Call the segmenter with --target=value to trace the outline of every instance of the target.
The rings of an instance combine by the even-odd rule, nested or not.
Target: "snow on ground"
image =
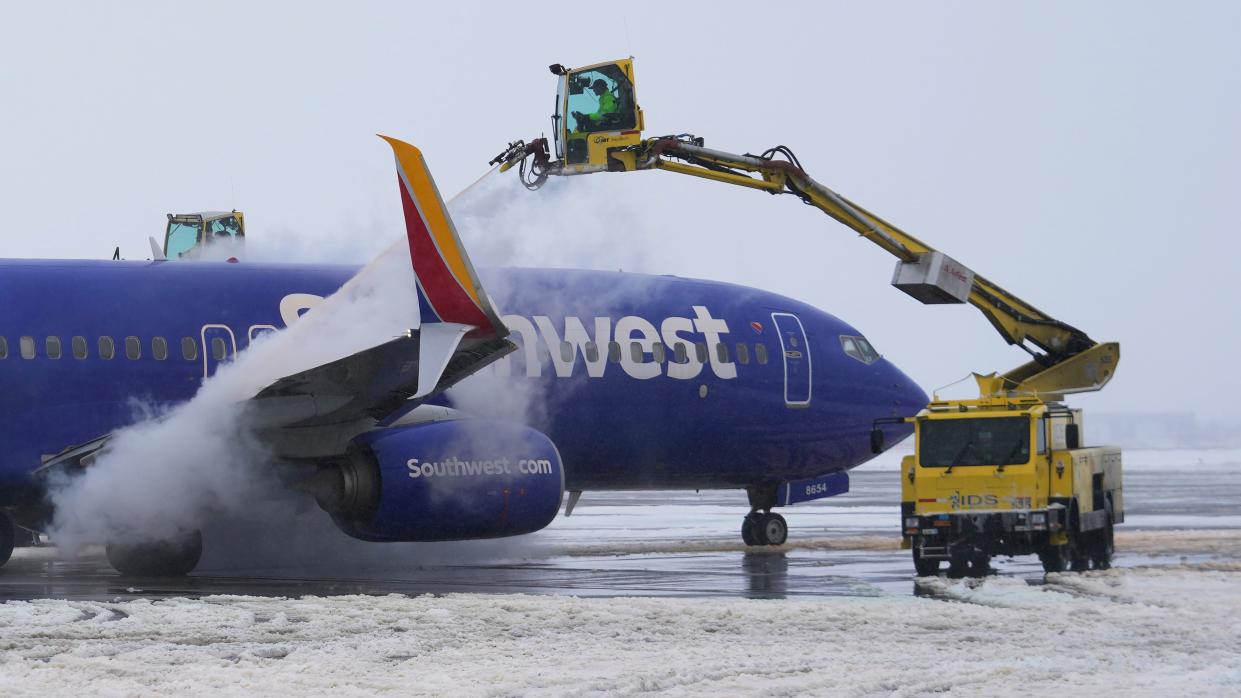
[[[1223,695],[1241,691],[1241,564],[1216,563],[1207,568],[1183,566],[1053,575],[1041,586],[999,576],[980,581],[923,580],[922,595],[766,601],[725,598],[684,599],[461,595],[268,599],[230,596],[110,603],[45,600],[0,604],[0,683],[6,696],[272,694],[503,696],[628,695],[657,691],[667,695],[1054,695]]]

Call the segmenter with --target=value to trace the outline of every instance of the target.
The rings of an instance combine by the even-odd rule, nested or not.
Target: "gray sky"
[[[506,141],[547,131],[555,86],[547,64],[577,65],[633,54],[648,135],[693,131],[720,149],[755,152],[780,142],[793,148],[813,176],[1096,339],[1123,343],[1119,376],[1103,393],[1074,399],[1078,405],[1104,410],[1192,410],[1204,415],[1233,414],[1241,379],[1227,371],[1241,337],[1233,270],[1241,256],[1232,204],[1241,188],[1240,5],[1233,3],[804,3],[644,3],[581,13],[564,4],[511,3],[428,8],[415,3],[276,3],[125,4],[3,3],[0,7],[0,195],[2,256],[103,258],[119,243],[129,256],[143,256],[146,236],[161,234],[165,212],[235,207],[246,211],[253,245],[295,260],[365,260],[401,231],[390,153],[377,131],[421,146],[446,197],[474,182]],[[805,300],[847,319],[929,390],[976,370],[1005,370],[1023,361],[971,307],[924,307],[888,286],[893,262],[886,254],[797,201],[654,172],[593,176],[527,195],[508,177],[482,227],[471,226],[466,238],[483,262],[545,263],[696,276],[757,286]]]

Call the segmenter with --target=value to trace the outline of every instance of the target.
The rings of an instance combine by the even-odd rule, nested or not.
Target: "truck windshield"
[[[1030,420],[1026,417],[1003,417],[997,418],[927,420],[920,422],[918,447],[920,464],[924,467],[993,466],[1023,464],[1030,459]]]
[[[192,248],[198,243],[199,222],[188,222],[174,221],[169,224],[167,234],[165,255],[169,259],[177,259]]]

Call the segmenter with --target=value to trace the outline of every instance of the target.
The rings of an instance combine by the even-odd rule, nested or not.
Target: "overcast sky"
[[[1119,376],[1105,391],[1073,402],[1104,411],[1153,410],[1235,415],[1241,380],[1230,371],[1241,335],[1234,268],[1241,260],[1235,209],[1241,182],[1241,5],[1234,3],[629,3],[608,7],[565,4],[298,3],[5,3],[0,4],[0,191],[2,256],[104,258],[119,244],[129,257],[144,257],[147,235],[161,235],[165,212],[238,207],[246,212],[252,244],[293,260],[365,260],[401,232],[390,154],[378,131],[421,146],[446,197],[477,180],[506,141],[547,132],[555,85],[547,64],[580,65],[633,54],[648,135],[694,132],[724,150],[757,152],[779,142],[794,148],[811,175],[1099,341],[1122,342]],[[970,307],[924,307],[889,286],[893,260],[801,202],[658,172],[586,177],[528,195],[509,174],[489,203],[499,208],[464,234],[483,262],[582,266],[695,276],[752,285],[806,300],[855,324],[882,351],[929,390],[976,371],[1005,370],[1025,360]]]

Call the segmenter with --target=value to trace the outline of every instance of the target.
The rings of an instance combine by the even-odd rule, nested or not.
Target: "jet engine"
[[[369,541],[445,541],[513,536],[540,530],[554,520],[563,496],[564,476],[559,453],[547,435],[527,427],[503,422],[470,419],[375,430],[354,438],[345,461],[326,467],[313,479],[310,487],[321,507],[331,513],[337,525],[350,536]]]

